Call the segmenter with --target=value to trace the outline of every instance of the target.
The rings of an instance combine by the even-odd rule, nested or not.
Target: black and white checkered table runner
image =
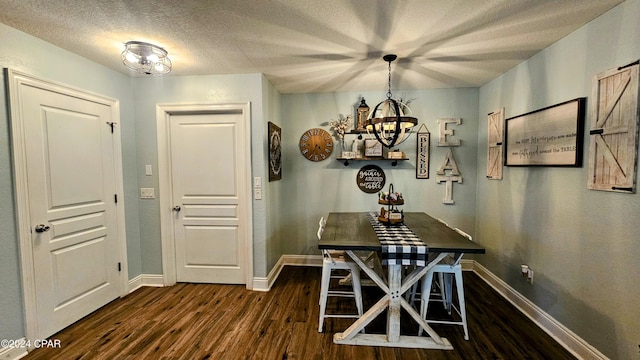
[[[377,213],[372,212],[368,214],[369,220],[375,231],[382,245],[382,265],[407,265],[426,266],[427,252],[427,245],[404,224],[387,226],[379,221]]]

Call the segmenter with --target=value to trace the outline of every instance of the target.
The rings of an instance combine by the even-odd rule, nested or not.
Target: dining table
[[[449,340],[437,334],[406,299],[404,295],[436,264],[448,256],[460,257],[464,254],[482,254],[486,252],[482,246],[470,240],[437,219],[423,212],[404,212],[403,223],[391,225],[380,223],[375,212],[331,212],[328,216],[323,234],[318,244],[319,249],[336,250],[343,250],[376,285],[384,291],[384,296],[343,332],[335,333],[333,339],[334,343],[341,344],[436,349],[449,350],[453,349]],[[426,336],[400,334],[401,312],[403,308],[410,316],[426,332]],[[387,274],[376,271],[354,252],[359,251],[375,252],[379,254],[382,266],[387,266]],[[385,311],[387,310],[386,334],[370,334],[363,331],[367,325]],[[403,279],[403,269],[410,269],[407,275]]]

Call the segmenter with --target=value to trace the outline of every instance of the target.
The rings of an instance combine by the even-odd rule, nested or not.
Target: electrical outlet
[[[534,271],[530,268],[529,267],[527,277],[527,281],[531,284],[533,284]]]

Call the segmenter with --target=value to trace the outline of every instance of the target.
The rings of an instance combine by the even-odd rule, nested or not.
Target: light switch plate
[[[151,176],[153,174],[152,169],[152,165],[145,165],[145,175],[147,176]]]
[[[155,193],[154,188],[140,188],[140,198],[145,199],[151,199],[155,198]]]

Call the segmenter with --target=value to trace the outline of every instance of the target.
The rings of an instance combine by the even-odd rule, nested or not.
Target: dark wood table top
[[[329,214],[322,238],[319,242],[318,249],[355,250],[381,251],[381,245],[373,228],[365,212],[337,212]],[[482,246],[469,240],[441,222],[425,213],[415,212],[405,212],[404,224],[426,243],[429,253],[451,252],[456,253],[469,253],[482,254],[486,251]]]

